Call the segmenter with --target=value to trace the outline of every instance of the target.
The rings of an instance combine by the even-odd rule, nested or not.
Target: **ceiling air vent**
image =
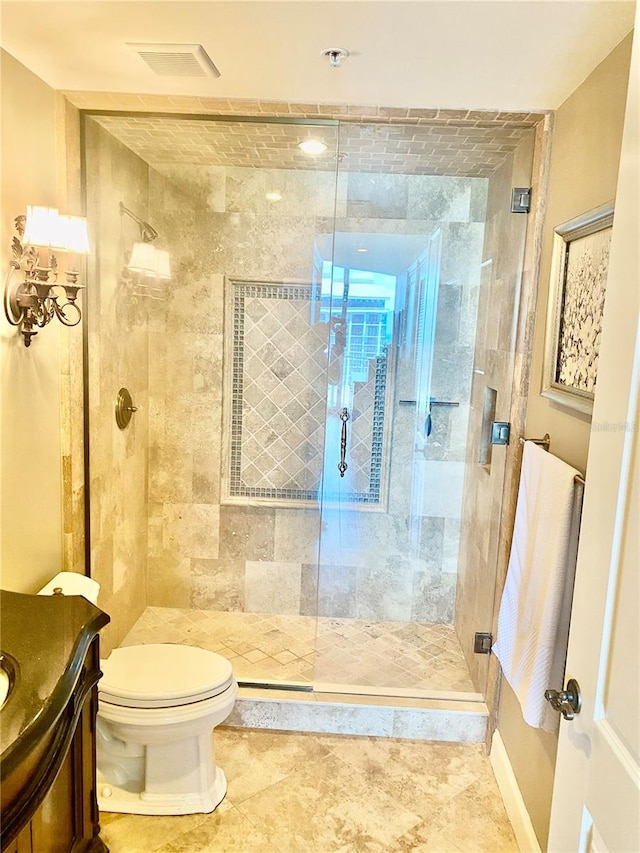
[[[202,46],[198,44],[161,44],[127,43],[127,46],[134,50],[153,71],[160,76],[185,77],[219,77],[220,73]]]

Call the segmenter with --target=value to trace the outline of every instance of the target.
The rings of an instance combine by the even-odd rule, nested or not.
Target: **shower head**
[[[153,241],[158,237],[158,232],[147,222],[143,220],[126,207],[120,202],[119,208],[121,216],[128,215],[140,228],[140,241],[134,243],[131,251],[125,251],[125,267],[123,271],[123,278],[129,280],[132,273],[138,276],[150,276],[156,279],[167,279],[171,277],[169,252],[165,250],[159,250],[153,245]]]

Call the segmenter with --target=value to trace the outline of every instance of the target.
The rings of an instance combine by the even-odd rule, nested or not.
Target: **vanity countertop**
[[[0,643],[3,655],[2,667],[9,673],[10,692],[0,712],[0,753],[1,781],[7,779],[26,758],[51,733],[62,714],[82,674],[84,659],[90,644],[100,629],[109,622],[109,617],[82,596],[38,596],[0,590]]]

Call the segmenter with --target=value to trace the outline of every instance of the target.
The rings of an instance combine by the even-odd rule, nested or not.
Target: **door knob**
[[[558,691],[550,689],[546,690],[544,696],[554,709],[560,712],[565,720],[573,720],[575,716],[580,713],[581,705],[581,695],[578,682],[574,679],[569,679],[565,691]]]

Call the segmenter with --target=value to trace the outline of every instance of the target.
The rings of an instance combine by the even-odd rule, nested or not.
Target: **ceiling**
[[[151,166],[159,169],[176,165],[251,167],[274,169],[332,171],[338,159],[341,172],[395,173],[460,177],[489,177],[531,132],[535,117],[529,117],[518,124],[495,121],[483,127],[469,120],[466,124],[458,120],[424,125],[345,123],[338,127],[332,124],[313,125],[225,120],[122,115],[105,115],[92,118]],[[324,153],[316,156],[305,155],[297,145],[308,136],[321,141],[328,147]]]
[[[626,0],[390,0],[219,0],[156,2],[152,0],[76,0],[71,2],[18,0],[0,0],[0,40],[6,50],[54,88],[66,91],[86,91],[341,104],[375,104],[388,107],[426,107],[534,111],[556,109],[632,28],[634,3]],[[221,73],[219,79],[157,76],[125,42],[201,43]],[[338,69],[331,67],[320,51],[333,47],[347,48],[351,54]]]

